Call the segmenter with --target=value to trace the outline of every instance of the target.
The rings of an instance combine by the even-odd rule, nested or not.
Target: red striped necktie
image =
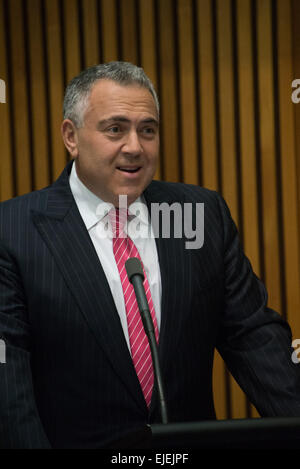
[[[131,239],[124,233],[124,228],[127,221],[128,213],[127,209],[112,209],[109,213],[109,219],[111,224],[113,235],[113,250],[121,281],[124,296],[127,320],[129,339],[133,363],[148,407],[149,408],[151,401],[154,379],[152,358],[149,343],[143,325],[133,287],[128,279],[125,267],[125,263],[129,257],[136,257],[142,262],[137,248]],[[148,281],[144,268],[143,266],[144,276],[144,286],[155,331],[156,339],[158,343],[158,329],[155,311]]]

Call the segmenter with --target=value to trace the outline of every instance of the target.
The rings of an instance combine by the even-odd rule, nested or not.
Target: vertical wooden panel
[[[238,204],[236,148],[235,123],[234,94],[233,85],[234,81],[233,72],[232,30],[231,11],[231,4],[230,0],[220,0],[217,4],[217,22],[218,44],[218,63],[220,120],[221,163],[222,175],[222,186],[223,194],[230,207],[233,218],[238,224]],[[246,399],[244,394],[233,378],[230,378],[231,400],[232,418],[242,418],[246,416]]]
[[[141,65],[144,69],[146,74],[147,74],[154,85],[157,92],[157,71],[156,67],[157,61],[156,52],[155,19],[154,4],[153,0],[140,0],[139,4],[140,18],[140,29],[141,39],[140,43],[141,53]],[[155,176],[156,180],[161,178],[161,172],[160,165],[159,163]]]
[[[49,84],[50,118],[50,122],[52,149],[52,170],[53,178],[56,179],[64,168],[66,161],[66,155],[61,136],[60,127],[62,120],[62,107],[64,91],[63,59],[62,54],[62,41],[60,23],[60,19],[59,4],[58,0],[45,0],[46,15],[47,55],[49,74]]]
[[[33,150],[34,188],[39,189],[48,185],[50,181],[49,176],[48,151],[48,139],[47,118],[46,114],[47,110],[45,78],[45,69],[43,44],[42,33],[41,10],[41,4],[39,0],[29,0],[26,2],[27,10],[27,16],[29,40],[30,85],[32,102],[31,104],[32,114],[30,118],[33,131]]]
[[[68,82],[75,76],[79,73],[81,69],[80,56],[80,44],[79,23],[79,19],[78,4],[77,0],[63,0],[63,7],[64,29],[65,47],[66,53],[64,58],[66,66],[66,81]]]
[[[266,283],[269,293],[269,300],[270,306],[277,310],[281,311],[280,266],[279,262],[278,213],[276,159],[275,132],[274,121],[274,96],[272,34],[271,15],[271,4],[270,0],[258,0],[257,5],[258,58],[259,102],[260,121],[259,119],[260,139],[261,163],[262,185],[263,223],[265,277]]]
[[[195,71],[193,41],[193,19],[192,2],[185,0],[178,0],[177,11],[178,17],[179,43],[179,77],[180,89],[181,109],[182,117],[181,121],[182,145],[183,167],[183,176],[184,182],[192,184],[198,184],[198,158],[197,135],[197,104],[195,98]]]
[[[16,173],[17,193],[20,195],[28,192],[32,190],[30,151],[31,153],[30,143],[28,105],[28,90],[26,64],[25,37],[23,23],[23,15],[22,2],[19,0],[12,0],[9,4],[10,39],[11,45],[12,77],[13,102],[14,110],[14,129],[15,141],[16,163]]]
[[[154,0],[139,0],[140,22],[140,28],[141,38],[140,36],[141,44],[141,65],[150,79],[153,83],[157,90],[157,72],[156,65],[157,61],[156,52],[155,19],[154,4]]]
[[[120,6],[121,20],[121,42],[122,60],[138,64],[138,43],[136,23],[136,17],[135,0],[126,0],[126,2],[122,1],[119,2]]]
[[[103,61],[106,62],[118,60],[119,55],[118,48],[118,42],[117,19],[117,15],[116,4],[116,0],[102,0],[101,3],[102,30],[102,37]]]
[[[178,181],[179,177],[179,155],[178,132],[178,125],[176,83],[176,73],[175,58],[174,37],[173,4],[172,0],[159,0],[158,5],[159,20],[160,56],[161,110],[162,121],[163,143],[162,149],[163,159],[164,178],[169,181]]]
[[[14,196],[13,177],[13,164],[12,149],[10,131],[10,115],[12,103],[10,102],[9,95],[10,87],[11,85],[8,80],[8,65],[6,61],[7,57],[5,48],[6,44],[5,29],[6,31],[4,16],[4,0],[0,0],[0,78],[4,80],[6,84],[6,103],[0,103],[0,172],[0,200],[2,201],[10,198]]]
[[[225,369],[224,362],[220,354],[216,351],[215,353],[213,371],[213,390],[214,402],[217,419],[225,419],[229,418],[227,406],[227,392],[225,378]]]
[[[295,314],[296,311],[300,312],[300,257],[299,246],[300,238],[298,214],[297,185],[297,171],[293,106],[291,99],[291,94],[290,85],[293,80],[292,57],[291,11],[291,4],[289,0],[284,1],[278,0],[277,5],[278,31],[278,60],[279,104],[281,159],[282,192],[283,212],[284,244],[285,270],[285,278],[287,317],[291,325],[295,337],[300,337],[300,314]]]
[[[84,52],[84,64],[83,68],[91,66],[100,62],[100,55],[99,38],[100,26],[98,23],[98,17],[97,0],[82,0],[83,20],[83,30]]]
[[[218,184],[217,152],[216,123],[215,92],[215,76],[214,61],[213,38],[213,26],[211,0],[199,0],[197,3],[197,26],[198,46],[199,80],[199,93],[200,97],[199,102],[201,121],[201,129],[197,129],[201,134],[201,147],[202,161],[201,172],[202,184],[206,187],[213,190],[218,190]]]

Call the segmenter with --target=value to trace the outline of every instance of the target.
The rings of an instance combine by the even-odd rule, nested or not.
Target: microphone
[[[155,335],[154,327],[143,283],[144,279],[144,274],[141,262],[138,258],[134,257],[129,259],[125,262],[125,266],[128,278],[134,289],[143,325],[149,342],[152,359],[154,370],[154,375],[158,390],[162,422],[164,424],[168,423],[167,408],[165,397],[164,388],[162,379],[157,346]]]

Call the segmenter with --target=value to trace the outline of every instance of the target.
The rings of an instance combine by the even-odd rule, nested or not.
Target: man
[[[147,295],[155,327],[170,422],[193,421],[215,418],[212,390],[213,351],[217,347],[231,371],[262,416],[300,416],[300,369],[291,361],[291,337],[289,327],[277,313],[267,308],[265,288],[253,273],[249,262],[241,250],[236,229],[225,203],[217,193],[195,186],[153,181],[159,150],[159,111],[156,93],[142,69],[127,63],[113,62],[89,68],[71,81],[65,95],[62,137],[72,159],[58,180],[48,188],[2,203],[0,210],[0,336],[6,346],[6,363],[0,364],[0,440],[3,448],[101,448],[148,423],[160,421],[160,414],[151,358],[142,330],[136,335],[138,315],[131,319],[129,314],[137,306],[134,298],[128,299],[129,282],[124,273],[124,257],[140,257],[144,268]],[[187,249],[187,235],[177,236],[171,225],[169,237],[162,236],[163,225],[154,236],[121,239],[120,233],[126,233],[121,217],[120,195],[127,196],[128,223],[137,219],[151,233],[151,209],[156,204],[193,205],[193,223],[197,222],[197,204],[204,204],[204,244],[197,248]],[[131,209],[137,201],[141,209],[133,214]]]

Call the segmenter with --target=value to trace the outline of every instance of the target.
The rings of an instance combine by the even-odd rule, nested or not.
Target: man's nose
[[[141,153],[142,152],[142,148],[139,137],[138,133],[134,130],[133,130],[129,132],[128,132],[125,143],[123,146],[123,152],[129,154],[133,155],[137,155]]]

